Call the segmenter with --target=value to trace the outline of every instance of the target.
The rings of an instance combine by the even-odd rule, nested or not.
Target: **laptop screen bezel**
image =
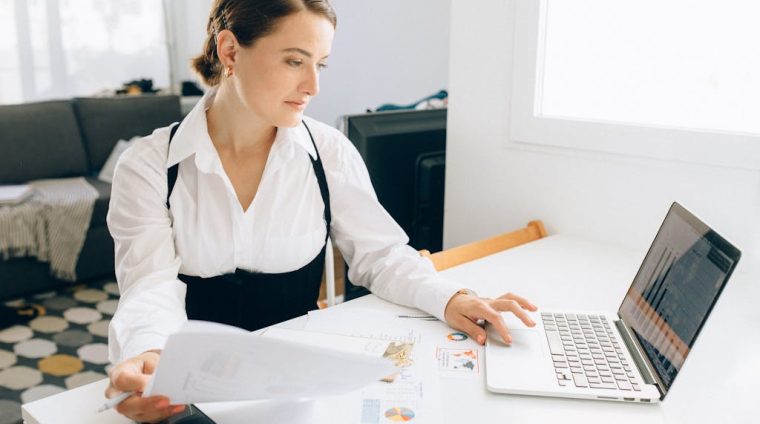
[[[643,357],[648,363],[649,368],[653,371],[663,394],[663,398],[674,382],[688,358],[688,353],[684,358],[684,363],[668,385],[651,358],[648,350],[644,349],[640,342],[639,335],[632,327],[632,323],[626,322],[622,309],[629,292],[644,270],[646,262],[655,246],[655,244],[671,214],[677,215],[705,238],[714,246],[731,259],[732,263],[725,276],[719,288],[688,346],[690,352],[704,325],[711,313],[721,294],[737,265],[741,256],[741,251],[677,202],[674,201],[662,222],[645,256],[640,267],[629,288],[622,300],[617,312],[618,316],[630,331],[637,346]]]

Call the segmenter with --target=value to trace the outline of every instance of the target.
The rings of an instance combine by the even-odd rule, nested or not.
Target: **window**
[[[760,50],[756,48],[756,40],[760,39],[760,27],[754,23],[760,14],[760,3],[750,0],[673,0],[666,2],[647,0],[632,2],[596,0],[516,0],[512,120],[512,137],[516,142],[623,154],[760,170]]]
[[[0,0],[0,54],[3,59],[0,63],[0,103],[14,103],[55,98],[93,95],[104,90],[118,88],[126,81],[143,78],[153,79],[155,87],[168,86],[170,72],[165,35],[163,2],[154,0]]]

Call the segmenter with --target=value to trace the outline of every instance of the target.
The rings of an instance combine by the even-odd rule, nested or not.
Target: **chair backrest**
[[[426,250],[420,251],[421,255],[429,258],[433,263],[437,271],[440,271],[504,250],[548,236],[543,224],[540,220],[529,221],[527,226],[518,230],[459,246],[432,254]]]

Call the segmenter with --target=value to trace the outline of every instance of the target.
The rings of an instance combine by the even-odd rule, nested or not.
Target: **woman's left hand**
[[[476,323],[482,320],[491,323],[501,336],[505,343],[510,344],[512,340],[508,329],[500,312],[510,312],[515,315],[529,327],[535,326],[535,322],[526,314],[525,310],[536,311],[537,307],[522,297],[509,293],[503,295],[495,299],[483,298],[470,294],[457,293],[449,300],[444,313],[446,321],[452,328],[463,331],[480,344],[484,344],[486,339],[486,330]]]

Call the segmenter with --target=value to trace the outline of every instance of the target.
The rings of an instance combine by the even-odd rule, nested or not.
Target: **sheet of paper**
[[[9,205],[20,203],[32,194],[33,190],[30,185],[0,185],[0,205],[11,204]]]
[[[382,357],[388,348],[389,341],[363,337],[357,337],[335,334],[330,334],[289,329],[274,327],[269,327],[259,333],[262,337],[266,337],[275,339],[302,343],[317,348],[322,348],[336,350],[347,353],[351,353],[364,354],[376,357]]]
[[[344,352],[340,344],[331,348],[323,345],[314,346],[289,339],[252,334],[238,328],[212,323],[189,321],[184,329],[170,337],[162,353],[160,362],[145,396],[162,394],[169,397],[173,403],[185,403],[266,399],[286,399],[309,398],[335,395],[355,391],[396,371],[393,362],[379,356],[355,351],[356,345]]]
[[[443,421],[439,376],[437,370],[436,347],[422,338],[428,336],[427,326],[441,324],[423,318],[399,318],[397,311],[364,311],[360,314],[339,310],[328,310],[310,313],[306,329],[311,332],[320,332],[395,341],[410,342],[414,344],[408,366],[402,368],[397,378],[391,383],[375,382],[353,393],[342,396],[342,401],[350,418],[342,422],[353,424],[402,422],[411,421],[418,423],[439,423]],[[424,315],[414,311],[404,311],[402,315]]]

